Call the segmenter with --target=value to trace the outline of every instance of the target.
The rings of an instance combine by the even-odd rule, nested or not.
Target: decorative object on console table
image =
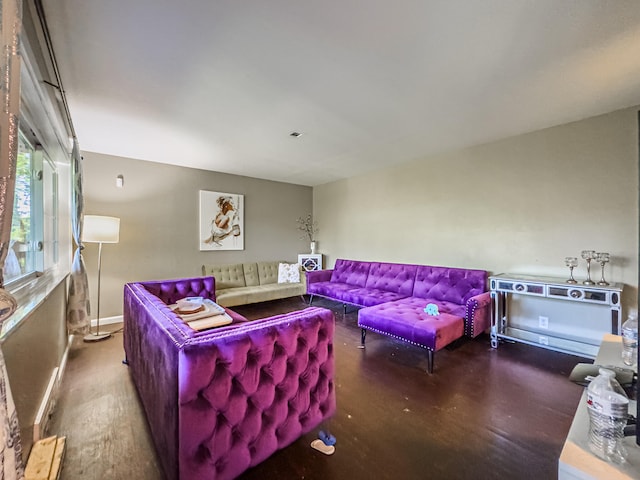
[[[565,263],[568,268],[569,266],[570,272],[570,277],[566,282],[566,283],[575,284],[577,283],[573,276],[573,269],[578,266],[578,261],[577,257],[565,257]]]
[[[593,259],[595,259],[596,253],[594,250],[583,250],[581,253],[581,257],[586,260],[587,264],[587,279],[582,283],[585,285],[596,285],[594,284],[596,283],[591,280],[590,271],[590,264]]]
[[[605,264],[609,262],[610,258],[609,253],[603,252],[598,252],[600,253],[596,253],[596,257],[595,259],[601,266],[601,279],[598,283],[598,285],[600,285],[605,286],[610,284],[606,281],[604,276],[604,272]]]
[[[82,243],[99,243],[98,256],[97,298],[96,327],[96,333],[89,333],[84,338],[84,342],[90,342],[102,340],[110,337],[112,333],[106,332],[100,333],[99,325],[100,319],[100,292],[101,270],[101,261],[102,247],[103,243],[119,243],[119,233],[120,219],[115,217],[91,215],[85,215],[84,218],[82,236]]]
[[[323,254],[298,254],[298,263],[300,264],[304,271],[314,271],[323,269]]]

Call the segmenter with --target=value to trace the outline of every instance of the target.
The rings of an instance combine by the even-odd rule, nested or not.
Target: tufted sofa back
[[[191,296],[201,296],[215,301],[215,278],[210,276],[208,277],[201,277],[176,280],[151,281],[145,282],[140,282],[140,285],[144,286],[149,292],[156,296],[166,304],[172,304],[180,299]]]
[[[417,268],[417,265],[412,265],[388,263],[371,263],[365,287],[369,288],[373,288],[396,293],[408,296],[412,295]]]
[[[202,276],[213,276],[216,280],[218,289],[232,288],[237,287],[242,287],[246,286],[244,267],[241,263],[236,264],[220,265],[202,265]]]
[[[369,262],[355,261],[351,260],[337,259],[335,263],[333,271],[331,275],[331,282],[345,283],[351,285],[359,287],[363,287],[365,286],[371,263]]]
[[[202,293],[213,287],[205,277],[199,286],[196,279],[169,281],[126,284],[124,292],[124,346],[130,372],[145,412],[160,461],[168,480],[222,480],[235,478],[243,472],[315,428],[335,412],[334,361],[333,343],[334,317],[329,309],[315,308],[199,332],[192,331],[164,304],[182,296]]]
[[[180,479],[221,479],[234,478],[246,469],[259,463],[276,451],[290,444],[334,413],[336,407],[335,400],[333,346],[334,323],[332,312],[322,309],[308,309],[302,311],[261,321],[260,328],[246,326],[227,333],[214,344],[196,342],[189,344],[183,351],[180,370],[188,373],[188,381],[181,381],[179,396],[181,411],[179,436],[187,441],[180,449]]]
[[[288,263],[283,261],[267,261],[263,262],[256,262],[221,265],[202,265],[202,275],[215,277],[216,281],[216,285],[219,290],[230,288],[274,284],[278,283],[278,272],[280,263]],[[305,277],[302,274],[301,278]]]
[[[259,280],[259,284],[262,285],[278,283],[279,262],[258,262],[257,267]]]
[[[483,270],[474,270],[444,267],[430,266],[418,266],[412,296],[420,298],[430,299],[440,301],[446,301],[462,305],[470,298],[486,291],[487,279],[487,272]]]

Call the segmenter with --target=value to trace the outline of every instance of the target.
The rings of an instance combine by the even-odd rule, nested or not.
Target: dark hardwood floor
[[[568,381],[568,375],[575,364],[586,359],[519,344],[505,344],[495,351],[490,348],[488,336],[465,340],[436,354],[434,374],[427,374],[426,351],[373,333],[368,333],[366,349],[359,349],[360,333],[355,309],[343,315],[341,304],[317,299],[314,305],[330,308],[335,312],[337,326],[335,339],[337,412],[322,428],[329,430],[337,439],[335,455],[326,456],[310,448],[309,443],[318,436],[316,430],[242,475],[241,479],[323,479],[557,479],[557,462],[583,388]],[[67,435],[67,448],[62,475],[65,480],[129,479],[142,480],[161,479],[162,475],[135,389],[123,364],[122,333],[117,333],[113,339],[93,344],[76,343],[71,352],[57,407],[52,418],[50,434]],[[306,305],[297,297],[287,300],[237,307],[238,312],[253,319],[302,308]]]

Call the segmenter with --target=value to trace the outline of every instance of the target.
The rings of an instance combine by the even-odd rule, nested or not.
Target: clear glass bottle
[[[628,317],[622,326],[622,341],[623,345],[622,354],[622,359],[625,365],[632,366],[637,363],[638,330],[637,310],[631,309],[628,314]]]
[[[623,444],[624,434],[624,429],[627,423],[629,401],[624,391],[615,378],[615,372],[604,368],[599,368],[599,375],[592,380],[587,389],[587,406],[590,420],[589,431],[589,447],[593,453],[604,460],[619,464],[626,462],[627,451]]]

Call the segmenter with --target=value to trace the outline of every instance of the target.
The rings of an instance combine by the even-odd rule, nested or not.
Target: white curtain
[[[67,310],[67,325],[69,333],[78,334],[85,334],[89,332],[90,322],[89,318],[90,310],[88,286],[88,279],[82,255],[83,246],[81,242],[82,235],[83,213],[84,208],[82,187],[83,183],[82,166],[78,143],[75,138],[72,159],[72,179],[73,183],[72,204],[72,232],[76,246],[71,271],[69,286]]]
[[[21,0],[0,0],[0,36],[1,40],[0,77],[0,88],[2,108],[0,112],[0,324],[14,312],[16,307],[15,299],[3,288],[4,280],[2,271],[10,243],[17,156],[19,103],[20,97],[20,57],[18,49],[18,39],[21,26]],[[24,478],[19,426],[3,355],[0,349],[0,478],[7,480],[20,479]]]

